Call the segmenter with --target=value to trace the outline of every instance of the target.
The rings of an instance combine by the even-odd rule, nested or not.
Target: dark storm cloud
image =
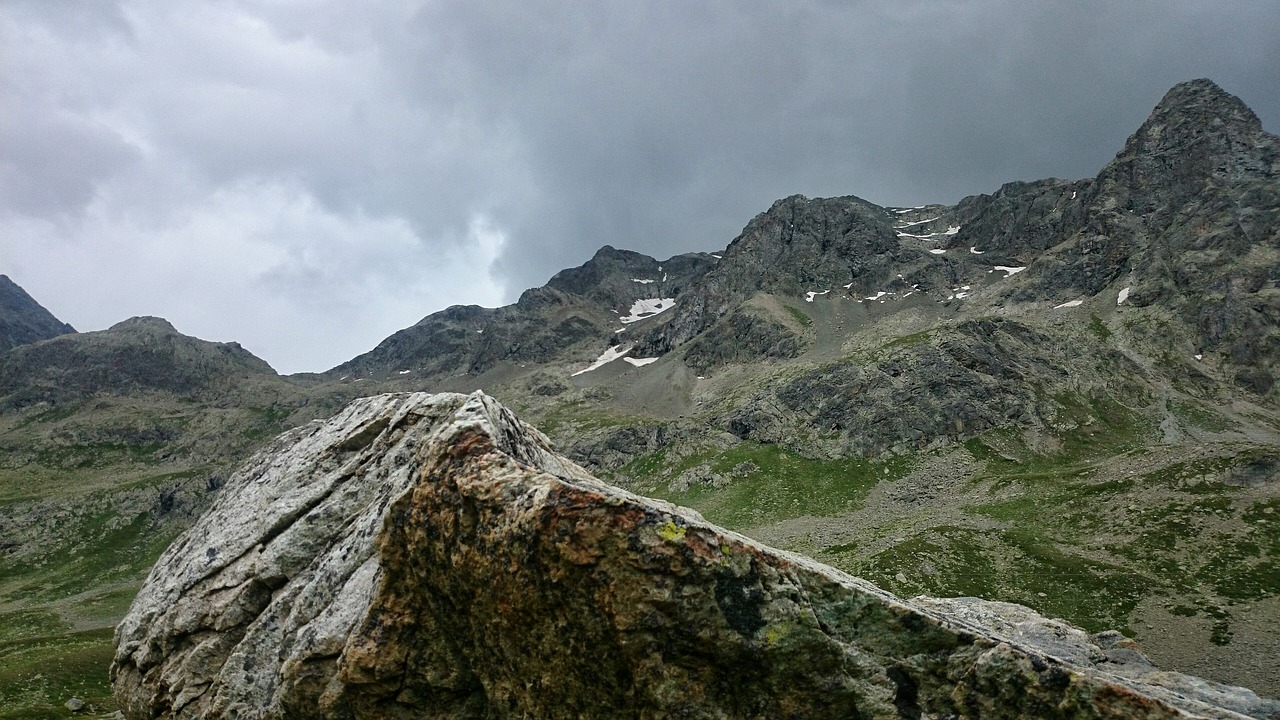
[[[449,303],[506,301],[609,243],[658,255],[722,248],[752,216],[782,196],[855,194],[885,205],[951,202],[1010,180],[1091,175],[1114,154],[1170,85],[1206,75],[1243,98],[1273,131],[1280,125],[1280,4],[1273,2],[1036,3],[983,1],[851,2],[802,1],[567,3],[489,0],[481,3],[372,0],[363,3],[232,1],[10,2],[1,6],[0,213],[5,235],[0,265],[66,320],[82,328],[100,327],[134,313],[166,314],[183,330],[222,340],[238,339],[285,370],[322,369],[366,349],[382,337]]]
[[[467,81],[495,113],[509,113],[523,132],[542,202],[506,211],[515,241],[503,256],[502,267],[515,286],[535,285],[575,255],[580,259],[605,242],[662,254],[722,247],[750,217],[784,195],[856,194],[887,205],[955,201],[967,194],[992,191],[1007,180],[1092,175],[1111,157],[1169,87],[1182,80],[1208,75],[1243,97],[1268,119],[1280,117],[1275,77],[1280,76],[1280,7],[1273,3],[1046,3],[996,2],[627,4],[529,11],[523,2],[485,4],[431,17],[436,27],[450,28],[449,48],[470,71]]]

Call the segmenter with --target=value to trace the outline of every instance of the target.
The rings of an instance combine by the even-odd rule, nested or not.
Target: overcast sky
[[[723,248],[754,215],[785,195],[856,195],[887,206],[953,201],[1019,179],[1092,176],[1113,155],[1171,85],[1208,76],[1252,106],[1272,133],[1280,129],[1280,7],[1276,0],[1167,2],[1027,2],[1023,0],[777,0],[603,2],[348,0],[0,0],[0,270],[79,331],[101,329],[133,315],[163,315],[185,333],[216,341],[236,340],[283,372],[323,370],[371,348],[387,335],[451,304],[503,305],[563,268],[582,264],[604,243],[657,255]]]

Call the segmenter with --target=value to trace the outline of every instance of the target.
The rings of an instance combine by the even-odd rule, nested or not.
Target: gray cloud
[[[1191,77],[1209,76],[1250,104],[1273,131],[1280,123],[1280,6],[1271,1],[1030,3],[992,0],[563,3],[508,0],[473,3],[378,0],[362,3],[91,1],[58,3],[12,0],[0,8],[0,90],[9,101],[0,107],[0,216],[5,236],[0,266],[63,319],[87,330],[139,313],[165,314],[183,331],[220,340],[237,339],[284,370],[324,369],[368,348],[387,334],[453,302],[505,302],[607,243],[659,255],[723,247],[753,215],[787,194],[854,194],[885,204],[951,202],[1010,180],[1091,175],[1114,154],[1168,87]]]

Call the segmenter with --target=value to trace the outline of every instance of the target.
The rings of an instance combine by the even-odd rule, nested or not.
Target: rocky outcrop
[[[117,697],[128,718],[634,717],[639,718],[1043,718],[1280,717],[1280,707],[1243,690],[1158,672],[1116,634],[1094,637],[1021,608],[969,600],[902,600],[858,579],[708,524],[692,511],[613,489],[553,452],[546,439],[489,396],[390,394],[355,401],[334,418],[289,431],[237,472],[209,512],[162,556],[118,631],[112,675]]]
[[[804,351],[806,344],[803,337],[783,323],[762,313],[739,309],[724,319],[694,341],[688,344],[684,351],[684,363],[699,373],[707,373],[716,368],[735,362],[756,362],[769,359],[790,359],[798,356]]]
[[[0,353],[15,347],[75,332],[74,327],[62,322],[55,317],[8,277],[0,273]]]
[[[1148,407],[1154,398],[1143,370],[1126,355],[1087,336],[1066,340],[1049,336],[1018,321],[999,317],[964,321],[886,343],[882,347],[807,370],[770,387],[719,418],[719,425],[740,438],[785,445],[804,454],[813,454],[814,438],[810,433],[797,442],[794,427],[806,427],[821,437],[835,456],[871,456],[930,448],[942,440],[959,441],[1003,425],[1073,427],[1065,417],[1079,414],[1076,405],[1106,402],[1117,409]]]

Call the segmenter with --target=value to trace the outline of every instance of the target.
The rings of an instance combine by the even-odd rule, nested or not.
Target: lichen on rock
[[[414,393],[358,399],[333,418],[288,432],[239,470],[206,515],[162,556],[119,629],[112,672],[117,698],[129,718],[484,718],[565,717],[634,718],[1236,717],[1280,715],[1280,707],[1243,690],[1158,672],[1127,647],[1109,652],[1088,636],[1022,608],[973,600],[905,600],[801,556],[777,551],[706,522],[695,512],[608,486],[554,452],[546,438],[487,395]]]

